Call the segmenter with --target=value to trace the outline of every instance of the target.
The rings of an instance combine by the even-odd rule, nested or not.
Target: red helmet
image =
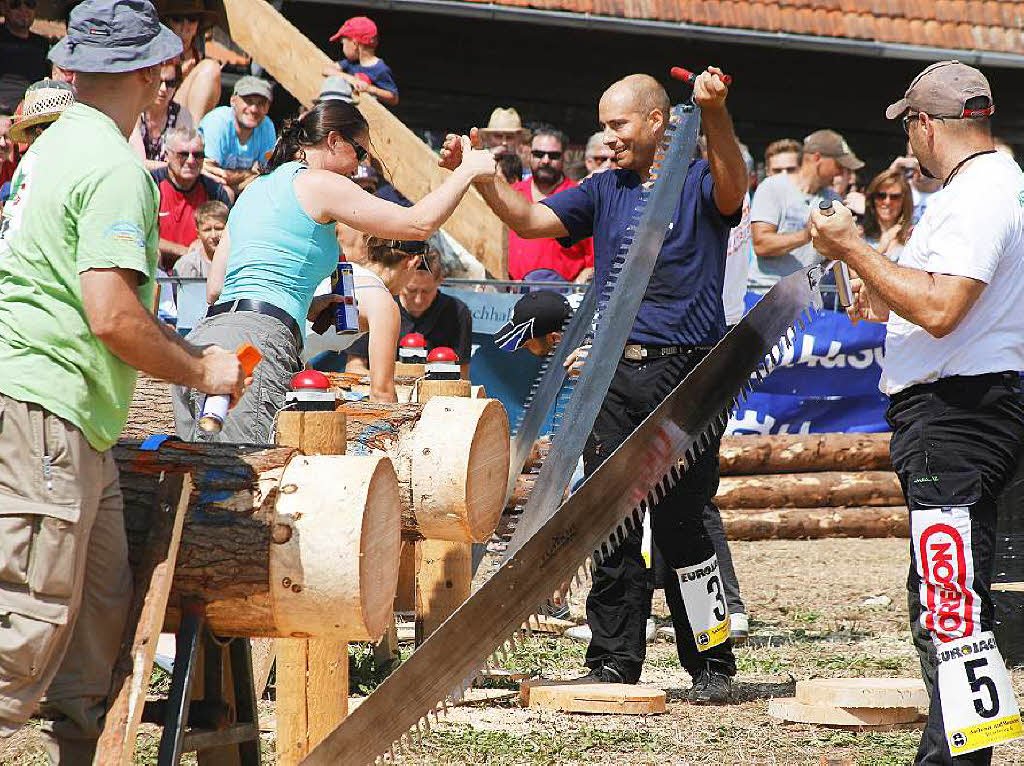
[[[294,376],[291,383],[292,390],[313,389],[318,389],[327,390],[331,388],[331,384],[329,378],[321,372],[310,369],[300,371]]]
[[[422,334],[413,332],[405,335],[401,338],[399,345],[404,348],[410,348],[425,349],[427,345],[426,339]]]
[[[433,362],[440,362],[459,363],[459,358],[452,348],[440,346],[430,351],[427,358],[428,363]]]

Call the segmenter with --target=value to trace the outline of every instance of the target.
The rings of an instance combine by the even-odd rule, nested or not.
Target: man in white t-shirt
[[[912,561],[908,583],[911,625],[932,705],[915,764],[990,764],[993,745],[1021,736],[1021,723],[1005,666],[993,639],[994,609],[990,590],[994,558],[997,497],[1014,472],[1024,439],[1024,416],[1018,371],[1024,370],[1024,175],[1011,159],[994,150],[988,117],[995,111],[989,85],[982,72],[952,60],[929,66],[912,82],[904,97],[886,109],[888,119],[901,118],[923,173],[943,180],[896,264],[879,255],[858,237],[849,211],[835,203],[831,215],[812,214],[812,243],[823,256],[844,261],[859,275],[850,318],[889,322],[880,388],[890,397],[891,457],[910,511]]]

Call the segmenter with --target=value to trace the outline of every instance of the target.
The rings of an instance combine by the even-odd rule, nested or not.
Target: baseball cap
[[[339,100],[352,104],[356,102],[356,98],[351,85],[346,79],[340,76],[334,75],[325,78],[322,84],[320,92],[317,101]]]
[[[538,290],[525,294],[515,305],[510,320],[498,330],[494,337],[494,344],[506,351],[514,351],[522,347],[527,340],[543,337],[552,332],[560,332],[571,313],[569,302],[561,294],[548,290]]]
[[[954,59],[931,64],[915,77],[902,98],[886,108],[886,117],[891,120],[903,116],[907,111],[924,112],[933,117],[952,119],[985,116],[993,114],[995,110],[989,84],[983,73]],[[988,100],[980,107],[968,109],[966,105],[969,100],[978,97],[983,97]]]
[[[119,73],[144,69],[180,55],[182,51],[181,39],[167,27],[161,24],[153,4],[147,0],[85,0],[74,7],[70,14],[66,34],[48,53],[48,58],[55,64],[65,70],[87,73]]]
[[[330,39],[331,43],[343,37],[348,37],[359,43],[364,44],[371,45],[376,42],[378,35],[378,30],[376,25],[370,18],[363,16],[348,18],[338,30]]]
[[[256,76],[247,75],[240,78],[235,84],[233,90],[233,94],[242,97],[252,95],[259,95],[271,101],[273,97],[273,84]]]
[[[829,129],[822,129],[812,133],[805,138],[803,144],[803,153],[819,153],[824,156],[836,159],[840,166],[849,170],[857,170],[863,167],[865,163],[856,157],[843,137],[838,133]]]

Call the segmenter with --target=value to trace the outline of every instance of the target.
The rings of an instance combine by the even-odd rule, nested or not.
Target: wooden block
[[[152,512],[149,536],[139,561],[133,561],[134,593],[126,626],[126,635],[114,670],[105,724],[97,744],[95,763],[127,766],[132,763],[137,731],[140,724],[156,650],[163,625],[185,518],[193,485],[191,476],[167,474],[161,482]]]
[[[472,387],[469,380],[421,380],[416,386],[416,402],[425,403],[435,396],[471,397]]]
[[[916,722],[919,716],[918,707],[888,708],[870,708],[840,707],[825,705],[811,705],[800,702],[796,697],[769,699],[768,714],[773,717],[787,722],[827,725],[851,726],[904,724]]]
[[[538,679],[523,682],[520,687],[520,703],[533,709],[552,710],[576,713],[634,715],[649,715],[665,713],[666,692],[661,690],[626,684],[588,684]]]
[[[412,363],[396,362],[394,375],[397,379],[398,376],[407,376],[417,378],[422,378],[425,374],[425,364],[417,363]]]
[[[416,558],[415,545],[413,541],[403,540],[400,558],[398,580],[394,604],[394,612],[415,612],[416,571]]]
[[[849,708],[927,708],[930,703],[923,681],[919,679],[893,678],[817,678],[796,682],[796,698],[799,702],[811,705],[820,705]]]
[[[567,628],[576,627],[576,623],[571,621],[544,615],[537,615],[530,618],[523,626],[524,630],[528,628],[535,633],[540,633],[556,635],[562,635]]]
[[[436,540],[423,540],[415,542],[416,558],[416,633],[417,643],[422,642],[469,597],[472,577],[472,565],[471,544]]]

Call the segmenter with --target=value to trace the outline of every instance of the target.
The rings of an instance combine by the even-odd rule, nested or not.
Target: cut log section
[[[303,456],[288,448],[263,448],[238,445],[167,442],[158,451],[140,450],[136,444],[122,443],[115,448],[123,494],[129,546],[144,544],[145,526],[136,509],[150,509],[160,473],[192,473],[194,486],[189,503],[169,603],[169,626],[173,629],[183,598],[198,598],[206,603],[207,621],[212,631],[225,636],[299,637],[342,636],[351,640],[377,640],[390,619],[398,572],[400,509],[395,471],[386,456]]]
[[[796,685],[796,701],[810,705],[855,708],[927,708],[930,702],[924,683],[919,679],[895,678],[818,678],[798,681]]]
[[[849,537],[877,538],[882,537],[909,537],[909,514],[905,506],[876,507],[761,509],[721,509],[721,515],[729,540],[754,541],[776,539],[811,539]]]
[[[395,465],[400,487],[403,535],[408,539],[423,538],[461,542],[485,542],[494,531],[502,510],[510,456],[507,415],[499,401],[458,397],[436,397],[426,404],[392,404],[357,402],[341,402],[338,409],[346,414],[348,450],[350,454],[387,454]]]
[[[577,713],[635,715],[652,715],[664,713],[666,709],[666,694],[663,690],[648,688],[630,684],[599,683],[581,684],[535,679],[522,682],[520,686],[520,701],[523,706],[535,709]]]
[[[887,471],[866,471],[858,473],[846,472],[831,472],[776,475],[759,475],[722,477],[715,500],[719,508],[800,508],[862,506],[889,506],[902,505],[904,500],[900,484],[895,474]]]
[[[810,705],[800,702],[796,697],[769,699],[768,713],[771,717],[788,722],[834,726],[872,726],[915,723],[918,719],[919,713],[918,707],[892,708],[869,708],[839,707],[824,705]]]
[[[825,434],[723,436],[720,450],[720,470],[722,475],[749,475],[775,473],[797,473],[827,471],[878,471],[890,469],[889,447],[890,433],[864,434],[823,433]]]

